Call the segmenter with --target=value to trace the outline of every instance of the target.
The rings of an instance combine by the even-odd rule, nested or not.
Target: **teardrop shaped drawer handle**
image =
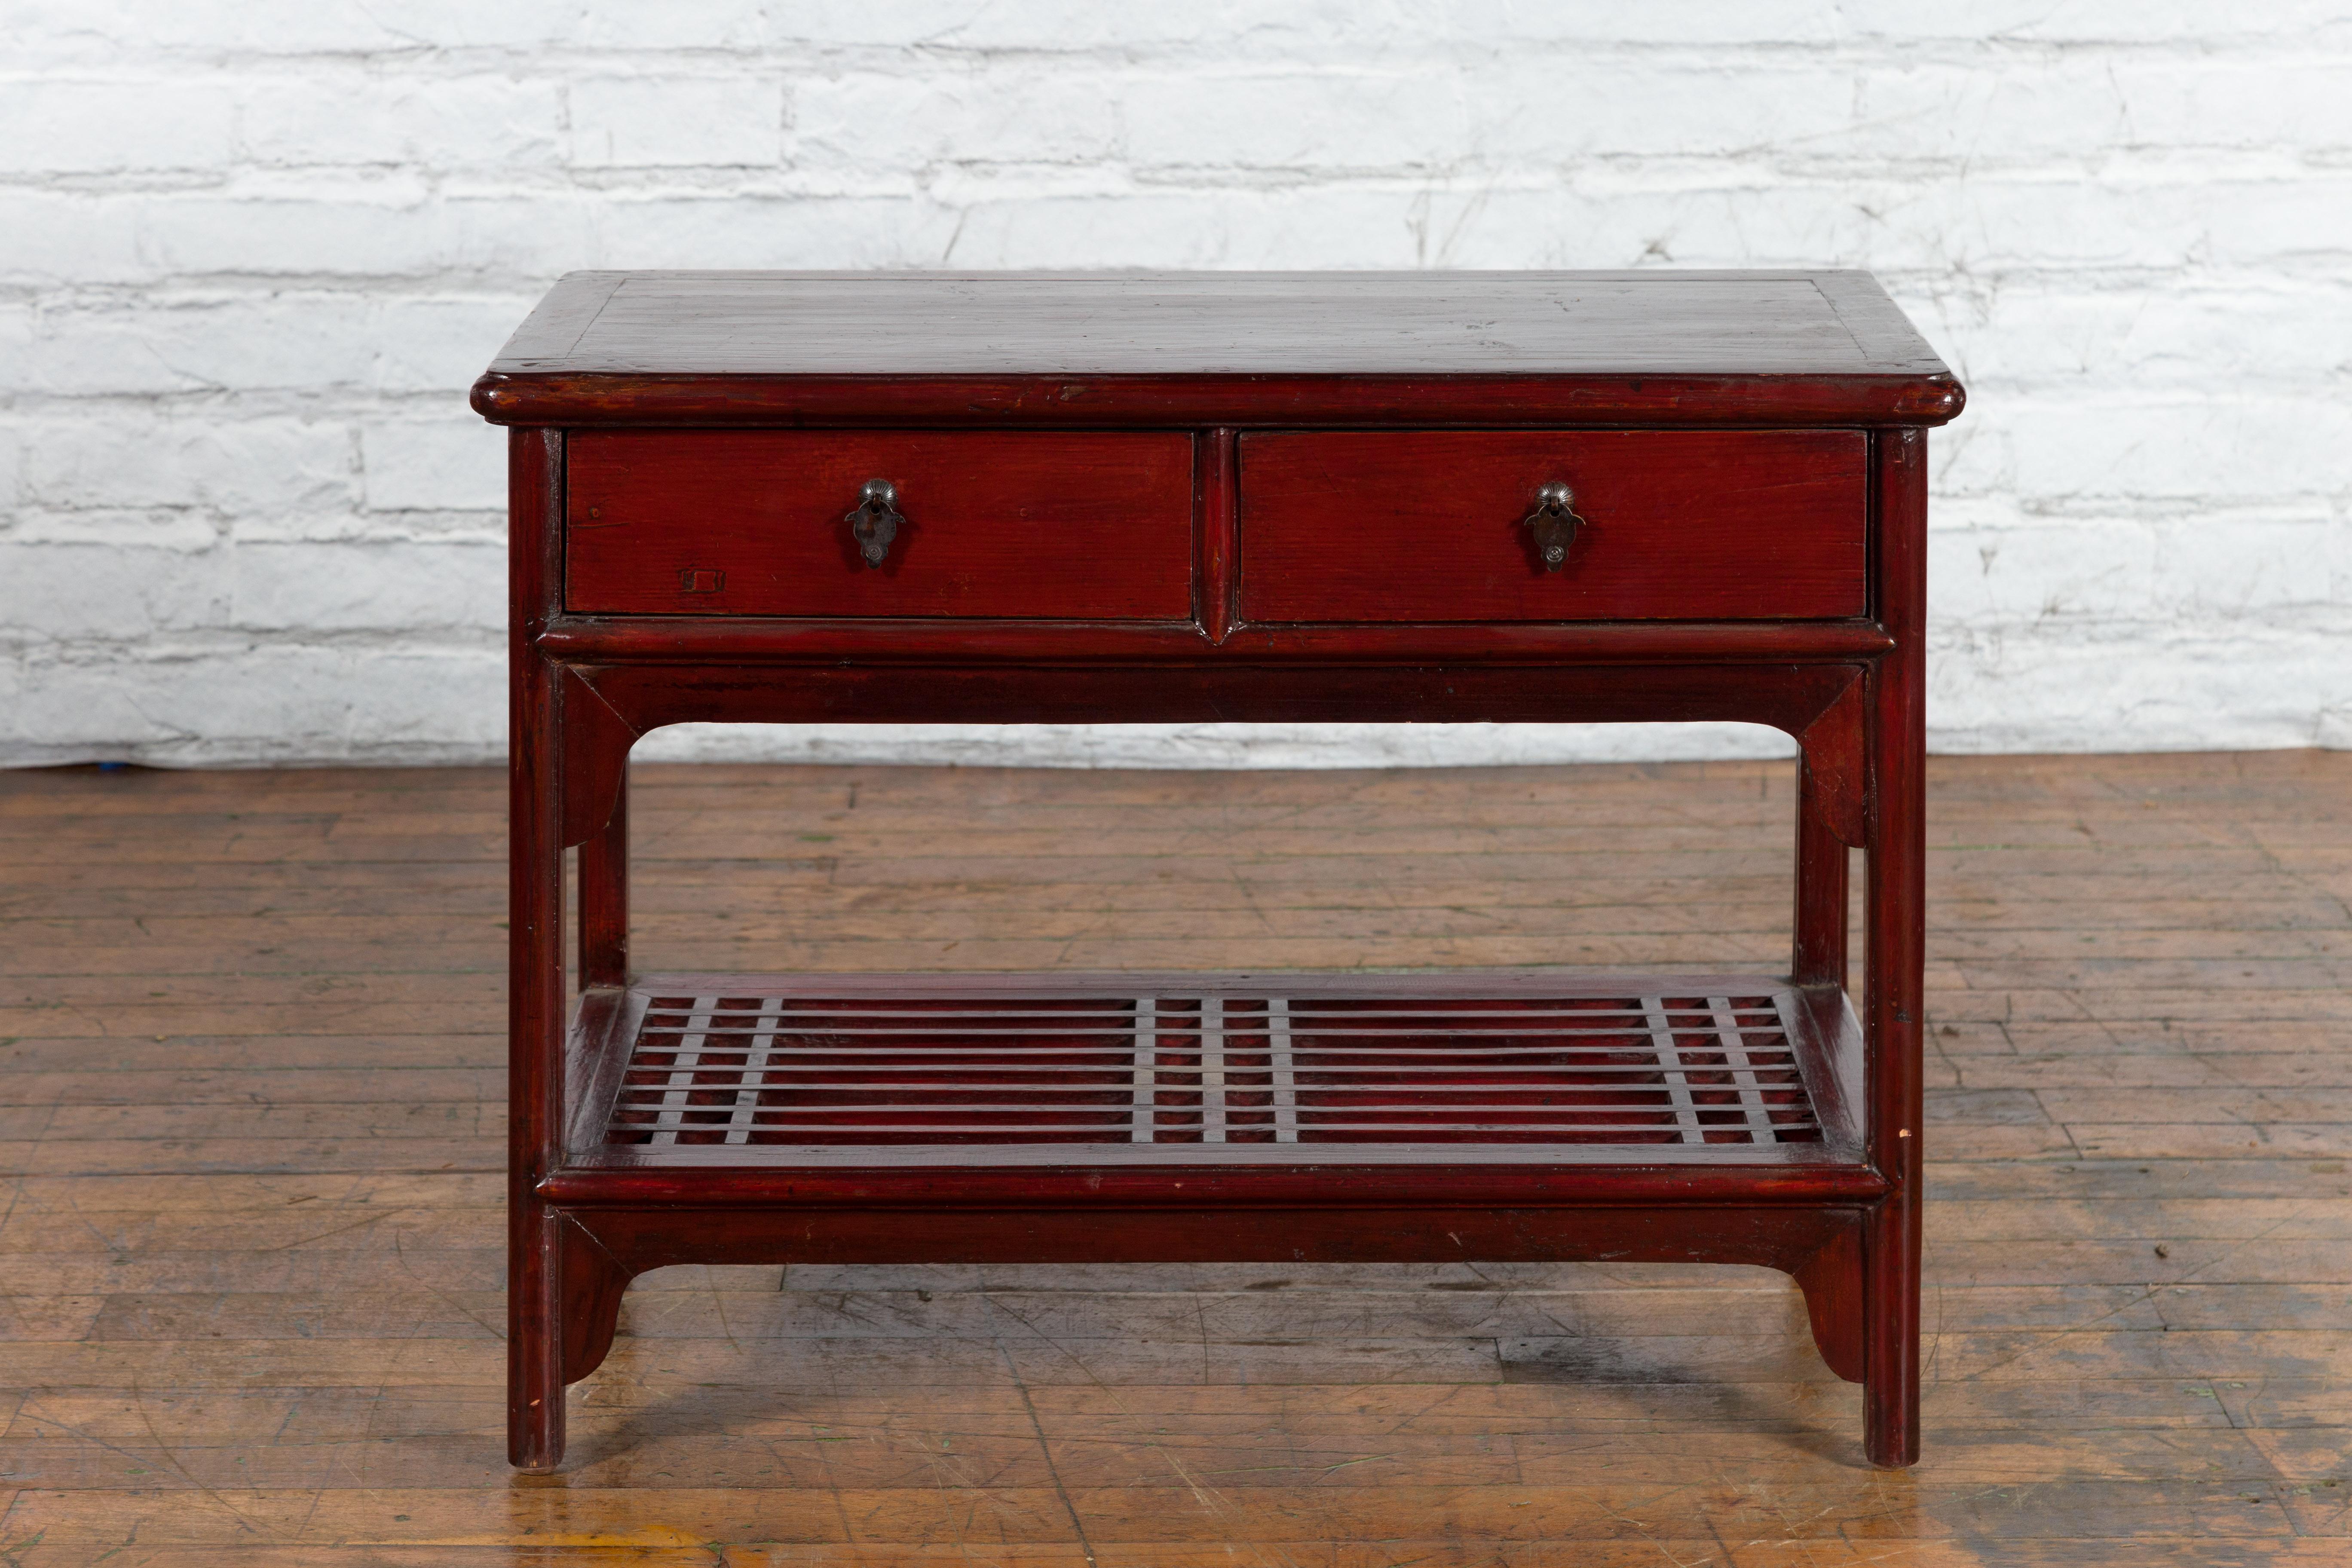
[[[863,486],[858,505],[845,516],[865,562],[870,568],[882,566],[905,520],[896,508],[897,492],[891,481],[874,478]]]
[[[1538,489],[1536,508],[1521,521],[1529,531],[1546,572],[1561,571],[1578,530],[1585,523],[1573,510],[1573,492],[1566,483],[1549,483]]]

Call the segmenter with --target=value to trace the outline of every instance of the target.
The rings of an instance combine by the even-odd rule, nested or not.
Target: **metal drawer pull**
[[[883,565],[905,518],[896,509],[897,494],[894,484],[885,479],[874,478],[863,486],[858,505],[845,516],[867,566],[877,568]]]
[[[1561,571],[1575,536],[1584,521],[1572,509],[1573,492],[1566,483],[1549,483],[1538,489],[1536,508],[1521,521],[1530,531],[1546,572]]]

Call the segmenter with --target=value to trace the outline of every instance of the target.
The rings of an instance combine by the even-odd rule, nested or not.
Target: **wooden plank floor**
[[[5,986],[0,1043],[0,1564],[963,1563],[1067,1564],[2220,1564],[2352,1563],[2352,753],[1939,761],[1932,769],[1927,1461],[1906,1475],[1860,1466],[1857,1394],[1815,1359],[1791,1288],[1769,1271],[1653,1267],[686,1268],[640,1281],[608,1365],[576,1391],[571,1469],[546,1480],[509,1476],[501,1440],[502,784],[484,770],[0,774]],[[1785,943],[1790,769],[1747,764],[1277,775],[754,768],[645,769],[636,776],[641,963],[760,968],[1777,963]]]

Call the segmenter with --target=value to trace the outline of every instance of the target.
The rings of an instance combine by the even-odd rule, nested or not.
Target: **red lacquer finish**
[[[570,443],[565,604],[575,614],[824,616],[960,616],[1185,620],[1192,616],[1193,442],[1184,435],[662,433],[594,432]],[[899,521],[878,566],[867,563],[846,520],[869,479],[891,484]]]
[[[1266,623],[1539,622],[1665,619],[1833,619],[1865,611],[1865,437],[1857,430],[1750,432],[1523,432],[1249,435],[1241,443],[1242,610],[1249,620]],[[1568,485],[1580,523],[1558,569],[1546,566],[1527,520],[1546,485]]]
[[[563,897],[560,671],[535,647],[534,638],[554,608],[561,547],[562,437],[549,431],[522,427],[509,436],[510,714],[509,1108],[509,1458],[525,1470],[551,1469],[563,1453],[563,1383],[556,1326],[563,1316],[559,1221],[539,1195],[538,1185],[561,1160],[565,1098],[562,1055]]]
[[[1245,428],[1943,424],[1961,412],[1963,390],[1872,279],[1859,272],[1074,274],[578,273],[562,279],[474,388],[474,407],[499,423],[595,426]]]
[[[563,1455],[563,1390],[603,1360],[630,1276],[672,1263],[1637,1258],[1764,1264],[1795,1276],[1828,1366],[1864,1384],[1868,1458],[1898,1466],[1917,1457],[1925,430],[1959,411],[1961,390],[1869,279],[1849,273],[1381,276],[585,274],[559,284],[476,388],[476,406],[513,430],[510,1454],[520,1468],[551,1469]],[[1787,975],[1598,976],[1558,970],[1382,975],[630,975],[625,759],[642,733],[688,722],[1236,721],[1732,721],[1779,726],[1801,747],[1794,950]],[[1580,530],[1559,572],[1547,571],[1520,521],[1549,483],[1570,486]],[[1866,981],[1858,1009],[1843,994],[1848,847],[1869,856]],[[845,520],[871,479],[888,480],[899,527],[877,568]],[[562,854],[579,845],[581,1003],[565,1031]]]
[[[1864,1011],[1867,1040],[1867,1145],[1873,1165],[1888,1178],[1893,1190],[1873,1208],[1862,1237],[1866,1312],[1865,1436],[1870,1458],[1882,1466],[1906,1466],[1918,1458],[1920,1227],[1923,1128],[1922,1019],[1925,934],[1924,636],[1927,503],[1925,433],[1908,429],[1882,432],[1874,437],[1877,600],[1898,647],[1870,673],[1867,946]]]

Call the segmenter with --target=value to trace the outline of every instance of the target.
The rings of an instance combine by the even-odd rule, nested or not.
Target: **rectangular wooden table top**
[[[1958,412],[1962,394],[1950,374],[1868,273],[1857,272],[1059,273],[578,272],[562,279],[476,384],[475,407],[504,423],[774,421],[780,417],[1103,420],[1184,419],[1212,383],[1221,420],[1381,419],[1400,395],[1444,377],[1450,417],[1559,419],[1600,396],[1668,423],[1838,419],[1937,425]]]

